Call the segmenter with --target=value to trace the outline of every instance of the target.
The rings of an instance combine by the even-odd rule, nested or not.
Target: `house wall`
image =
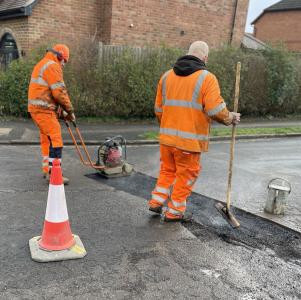
[[[262,17],[258,19],[254,25],[254,36],[258,39],[265,42],[270,43],[276,43],[281,42],[285,44],[289,50],[296,51],[301,51],[301,10],[296,11],[270,12],[266,12]]]

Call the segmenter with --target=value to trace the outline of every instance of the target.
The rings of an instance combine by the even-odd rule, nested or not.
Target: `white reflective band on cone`
[[[49,222],[55,223],[59,223],[64,222],[68,220],[68,213],[66,203],[65,193],[64,189],[64,185],[54,185],[50,184],[49,187],[48,197],[47,204],[45,220]]]

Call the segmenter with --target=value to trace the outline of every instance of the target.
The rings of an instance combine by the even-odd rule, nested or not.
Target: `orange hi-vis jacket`
[[[206,70],[199,70],[188,76],[177,76],[173,70],[168,70],[161,78],[158,85],[157,94],[155,104],[155,112],[160,124],[160,143],[166,145],[192,152],[208,152],[208,147],[211,118],[226,125],[230,125],[233,117],[227,109],[224,101],[220,94],[220,90],[218,82],[215,76]]]
[[[69,113],[73,112],[73,108],[64,83],[63,76],[62,68],[56,56],[52,52],[48,52],[45,56],[34,68],[32,74],[28,92],[28,111],[32,113],[44,112],[51,111],[56,111],[60,105],[65,111]]]

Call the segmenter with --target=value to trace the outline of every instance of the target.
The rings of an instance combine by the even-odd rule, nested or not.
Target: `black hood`
[[[179,76],[188,76],[197,71],[202,70],[206,70],[206,66],[204,62],[198,58],[194,56],[190,55],[186,55],[181,57],[180,57],[175,64],[173,68],[174,72]]]

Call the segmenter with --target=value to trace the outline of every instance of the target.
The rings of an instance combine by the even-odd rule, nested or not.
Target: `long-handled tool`
[[[126,143],[125,139],[121,136],[117,136],[112,138],[107,138],[103,144],[99,146],[97,153],[98,153],[98,158],[96,163],[93,162],[84,141],[79,129],[75,121],[71,121],[75,129],[78,138],[81,143],[78,143],[74,135],[67,119],[63,118],[68,130],[74,144],[79,157],[83,165],[91,167],[99,172],[99,174],[107,178],[115,177],[126,176],[131,174],[133,170],[133,166],[126,162]],[[122,160],[122,149],[124,149],[125,158]],[[86,159],[85,159],[81,149],[82,148],[85,155]]]
[[[231,196],[232,174],[233,163],[234,155],[234,150],[236,131],[236,126],[237,125],[233,124],[232,129],[232,136],[230,154],[229,168],[228,175],[228,180],[227,197],[226,206],[222,203],[218,202],[215,206],[216,208],[230,225],[234,228],[237,228],[241,225],[230,210]],[[236,72],[236,80],[235,91],[234,108],[234,112],[237,112],[238,108],[239,93],[240,79],[241,63],[239,62],[237,63]]]

